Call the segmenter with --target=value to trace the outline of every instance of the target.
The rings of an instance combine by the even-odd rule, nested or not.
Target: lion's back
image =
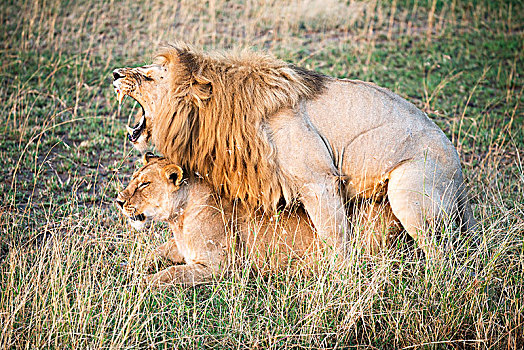
[[[351,179],[355,188],[354,193],[362,192],[382,181],[387,173],[403,162],[425,156],[450,160],[453,166],[460,167],[455,148],[443,132],[425,113],[403,98],[387,89],[366,82],[350,80],[335,80],[328,85],[324,94],[309,102],[307,106],[307,117],[325,139],[333,154],[334,161],[343,175]]]

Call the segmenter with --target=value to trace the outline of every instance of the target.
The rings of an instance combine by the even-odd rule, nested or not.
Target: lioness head
[[[183,207],[183,194],[180,190],[183,185],[182,179],[183,173],[181,168],[164,158],[158,157],[150,153],[146,153],[143,158],[144,166],[142,167],[133,174],[130,182],[125,189],[117,195],[116,203],[124,215],[128,217],[130,223],[135,229],[140,230],[144,228],[147,222],[151,220],[162,221],[172,220],[179,211],[175,210]]]

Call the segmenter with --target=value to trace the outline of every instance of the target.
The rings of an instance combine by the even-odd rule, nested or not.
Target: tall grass
[[[524,144],[522,98],[523,85],[522,6],[519,2],[478,1],[475,5],[457,0],[331,1],[303,0],[283,1],[121,1],[72,1],[9,1],[0,8],[0,48],[3,59],[0,68],[1,125],[0,156],[0,347],[4,348],[299,348],[522,348],[524,344],[524,172],[522,163]],[[458,237],[444,262],[422,260],[411,243],[400,240],[389,249],[371,258],[355,247],[341,272],[323,265],[320,273],[312,277],[289,270],[263,278],[243,270],[208,285],[159,291],[141,288],[138,283],[143,273],[142,258],[170,234],[161,224],[141,234],[131,230],[113,208],[112,199],[135,167],[136,154],[126,145],[124,126],[133,116],[133,105],[125,105],[119,115],[108,76],[114,67],[147,63],[158,44],[180,39],[209,49],[248,46],[265,49],[302,66],[336,76],[370,80],[394,90],[426,111],[444,130],[460,151],[474,205],[475,216],[481,221],[478,246],[472,247],[466,237]],[[459,235],[450,229],[446,234]]]

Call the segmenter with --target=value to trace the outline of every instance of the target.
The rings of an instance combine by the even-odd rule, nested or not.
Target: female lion
[[[156,249],[151,258],[159,257],[168,259],[175,265],[146,277],[146,283],[151,283],[156,285],[173,284],[193,285],[208,281],[214,276],[228,271],[237,259],[250,265],[262,273],[266,273],[284,267],[301,265],[306,271],[313,270],[325,253],[325,246],[316,234],[308,217],[303,208],[286,209],[278,215],[270,216],[260,210],[254,213],[242,205],[220,198],[206,181],[191,175],[184,177],[182,169],[165,158],[146,153],[143,159],[145,165],[134,173],[128,186],[118,194],[116,202],[133,227],[139,230],[150,220],[168,222],[174,237]],[[370,234],[364,237],[363,244],[369,251],[374,251],[386,241],[377,241],[375,232],[386,228],[383,220],[368,230]],[[390,213],[389,221],[395,219]]]
[[[141,230],[149,220],[168,222],[174,237],[156,249],[152,256],[169,259],[175,265],[146,277],[146,283],[155,285],[174,284],[193,285],[208,281],[214,276],[227,271],[239,256],[262,272],[300,263],[305,266],[313,260],[319,258],[318,240],[304,211],[300,209],[282,212],[277,216],[270,217],[261,213],[251,215],[244,209],[216,195],[208,183],[194,176],[184,177],[182,169],[165,158],[157,157],[148,152],[144,157],[144,166],[134,173],[128,186],[118,194],[116,202],[133,227]]]

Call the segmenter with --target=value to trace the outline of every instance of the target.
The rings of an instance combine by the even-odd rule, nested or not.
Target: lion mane
[[[282,176],[271,139],[271,134],[265,125],[265,119],[283,108],[295,108],[302,99],[313,99],[324,91],[325,85],[330,78],[321,74],[300,68],[266,54],[249,51],[239,51],[227,53],[204,53],[184,44],[180,45],[164,46],[155,58],[155,64],[167,65],[172,63],[176,70],[170,72],[173,83],[169,92],[153,122],[152,139],[158,150],[172,161],[206,178],[216,189],[229,198],[238,198],[251,207],[262,206],[267,209],[273,209],[283,196],[289,201],[292,192]]]

